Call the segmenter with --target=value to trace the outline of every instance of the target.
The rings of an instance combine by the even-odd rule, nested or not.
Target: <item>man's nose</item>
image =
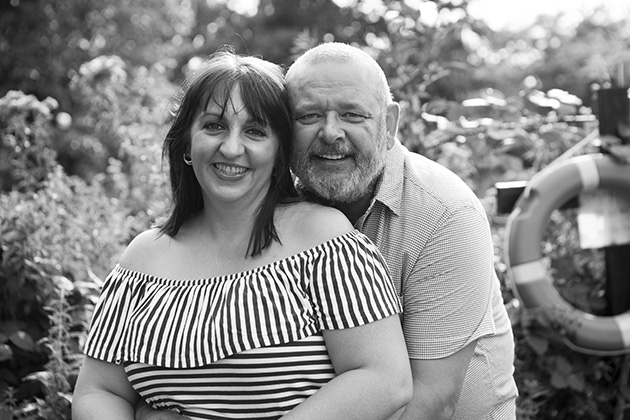
[[[330,113],[326,114],[324,124],[320,132],[320,136],[324,141],[332,143],[344,137],[345,133],[342,127],[337,113]]]
[[[224,138],[220,146],[220,151],[224,156],[228,157],[234,157],[239,155],[243,153],[243,144],[242,139],[240,133],[234,131],[230,131]]]

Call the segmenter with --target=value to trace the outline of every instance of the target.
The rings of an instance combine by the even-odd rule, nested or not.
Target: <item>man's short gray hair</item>
[[[378,97],[384,100],[384,107],[394,100],[385,74],[383,70],[376,60],[366,52],[359,48],[344,43],[334,42],[329,43],[323,43],[306,51],[303,55],[299,56],[289,68],[286,75],[287,82],[290,87],[293,72],[300,67],[306,65],[312,65],[323,62],[330,61],[341,63],[352,61],[357,61],[366,65],[373,73],[378,78],[379,82],[376,87]]]

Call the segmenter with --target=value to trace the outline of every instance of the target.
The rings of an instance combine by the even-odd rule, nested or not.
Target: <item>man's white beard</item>
[[[338,204],[351,203],[359,199],[367,194],[371,194],[376,183],[382,172],[382,167],[380,172],[374,174],[370,177],[361,176],[361,172],[356,169],[349,175],[343,174],[339,174],[331,175],[330,173],[319,176],[310,167],[304,175],[297,174],[298,180],[298,190],[303,193],[306,192],[308,196],[315,199],[319,202],[324,202],[330,204]]]
[[[297,189],[308,192],[309,197],[331,204],[340,203],[351,203],[373,192],[375,186],[383,171],[387,154],[387,141],[384,131],[379,138],[379,148],[370,155],[358,162],[355,155],[355,166],[350,173],[333,173],[316,170],[310,159],[310,155],[293,156],[293,171],[299,180]]]

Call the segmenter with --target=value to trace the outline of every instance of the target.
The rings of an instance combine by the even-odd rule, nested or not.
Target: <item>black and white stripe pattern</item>
[[[306,339],[284,345],[259,348],[236,354],[203,367],[187,369],[172,369],[134,363],[125,363],[125,369],[134,388],[155,408],[172,410],[195,419],[276,419],[292,409],[335,376],[320,332]]]
[[[117,266],[107,278],[95,311],[85,350],[86,355],[110,362],[124,363],[131,381],[143,395],[160,406],[178,408],[194,418],[246,418],[254,408],[257,418],[272,418],[298,404],[332,377],[333,373],[320,332],[325,329],[342,329],[361,325],[399,313],[401,305],[390,279],[388,268],[374,245],[361,232],[353,231],[288,258],[248,271],[219,277],[193,280],[171,280],[143,274]],[[225,382],[232,384],[234,396],[219,390]],[[212,386],[208,375],[218,376],[218,382]],[[202,412],[214,412],[210,417],[203,417]]]

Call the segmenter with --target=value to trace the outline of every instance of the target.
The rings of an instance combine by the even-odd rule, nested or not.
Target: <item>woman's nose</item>
[[[220,146],[220,151],[224,156],[229,157],[237,156],[243,153],[243,145],[241,137],[239,133],[233,132],[229,132],[224,138]]]

